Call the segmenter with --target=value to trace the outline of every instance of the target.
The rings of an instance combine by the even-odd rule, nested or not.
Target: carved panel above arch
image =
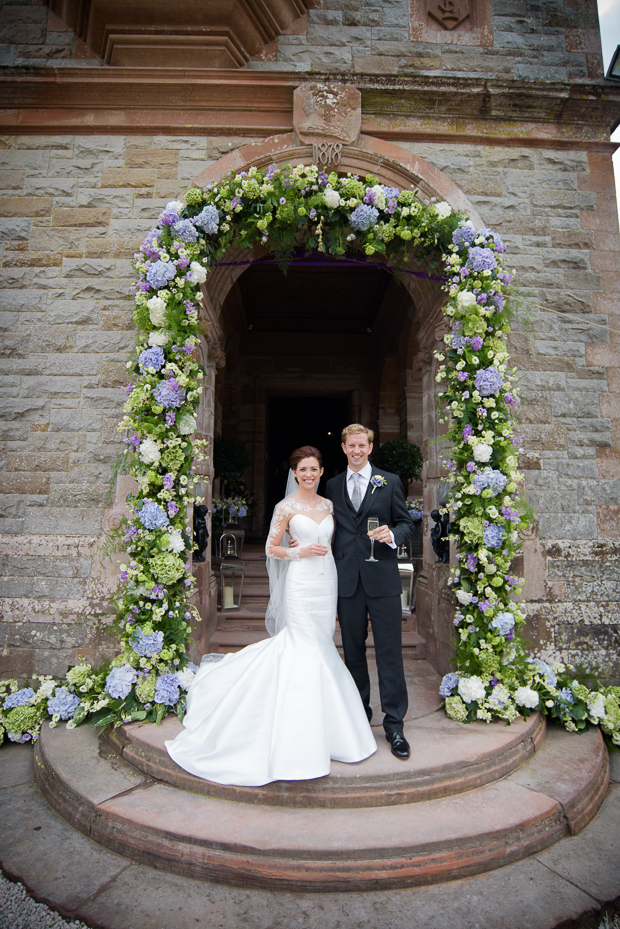
[[[444,44],[474,45],[485,47],[493,46],[492,9],[491,0],[410,0],[410,36],[412,41],[431,42]]]

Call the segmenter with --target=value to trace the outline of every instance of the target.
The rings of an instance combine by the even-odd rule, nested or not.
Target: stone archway
[[[433,351],[441,346],[446,324],[442,311],[445,295],[438,280],[418,275],[419,269],[413,260],[400,276],[416,312],[406,332],[402,348],[405,376],[401,394],[404,399],[407,437],[421,442],[425,460],[423,475],[425,514],[437,505],[436,492],[441,475],[440,449],[436,441],[444,432],[437,422],[435,406],[435,366]],[[361,135],[355,145],[342,146],[338,173],[371,174],[382,184],[403,188],[416,187],[424,197],[446,200],[454,210],[463,210],[479,228],[484,223],[473,205],[456,185],[429,163],[399,146]],[[207,372],[205,392],[199,412],[198,435],[212,442],[219,415],[214,388],[217,371],[226,364],[222,311],[228,294],[248,266],[258,255],[258,250],[233,249],[227,255],[227,261],[212,269],[203,288],[203,316],[209,331],[201,346],[201,361]],[[447,595],[448,567],[435,565],[428,535],[429,518],[425,516],[424,566],[419,579],[419,622],[427,640],[429,658],[441,672],[449,670],[454,647],[451,602]],[[233,173],[254,167],[263,168],[273,162],[308,165],[313,163],[314,147],[301,143],[293,132],[241,147],[213,163],[193,181],[197,187],[215,183]],[[198,653],[204,652],[217,623],[215,581],[208,562],[197,567],[201,624],[194,634]],[[202,464],[205,479],[203,493],[209,505],[211,496],[211,462]],[[390,376],[386,368],[386,386]]]

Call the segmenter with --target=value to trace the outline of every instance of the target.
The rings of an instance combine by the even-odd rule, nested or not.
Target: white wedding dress
[[[332,553],[324,557],[298,559],[293,555],[287,567],[285,584],[286,626],[276,635],[200,667],[188,693],[188,711],[183,721],[184,731],[165,744],[170,757],[189,773],[217,783],[256,787],[276,780],[304,780],[328,775],[331,759],[346,762],[359,762],[374,753],[377,747],[356,686],[334,645],[337,592],[337,577]],[[331,539],[335,528],[329,500],[320,505],[329,513],[319,525],[302,511],[303,505],[283,501],[278,508],[288,508],[290,534],[303,547],[317,542],[319,536]]]

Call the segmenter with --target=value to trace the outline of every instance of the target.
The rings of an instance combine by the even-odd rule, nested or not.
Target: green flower
[[[276,212],[277,220],[283,225],[291,224],[294,221],[295,215],[294,207],[292,203],[286,203],[279,206]]]
[[[204,199],[204,195],[202,190],[197,188],[191,188],[186,191],[185,196],[185,202],[189,205],[201,205]]]
[[[143,677],[139,679],[135,686],[135,693],[139,700],[144,704],[152,702],[155,693],[156,685],[156,677],[155,673],[151,673],[148,677]]]
[[[363,200],[366,194],[366,187],[362,182],[351,178],[347,178],[340,190],[341,196],[346,199],[353,198],[360,200]]]
[[[462,699],[458,696],[453,696],[451,697],[447,697],[445,701],[446,712],[449,717],[457,721],[464,722],[467,716],[467,708]]]
[[[80,664],[68,670],[66,675],[67,683],[77,687],[85,685],[91,681],[92,672],[92,668],[90,664]]]
[[[253,177],[244,182],[244,192],[247,197],[252,200],[256,199],[260,197],[260,185]]]
[[[41,708],[36,706],[19,706],[8,712],[5,717],[4,724],[9,732],[22,733],[26,731],[37,731],[39,727],[41,719]]]
[[[175,472],[178,471],[185,461],[185,455],[181,449],[177,447],[168,448],[162,455],[161,462],[162,467],[171,472]]]
[[[166,585],[175,583],[185,572],[184,563],[176,556],[168,551],[157,555],[150,559],[149,564],[151,571],[156,579],[161,583]]]
[[[398,203],[402,206],[410,206],[419,202],[413,191],[409,190],[402,190],[398,197]]]

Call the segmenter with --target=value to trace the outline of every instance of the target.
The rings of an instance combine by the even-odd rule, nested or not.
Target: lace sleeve
[[[300,559],[300,547],[290,548],[280,545],[288,520],[293,511],[284,501],[277,505],[274,511],[265,550],[268,557],[282,560],[288,558],[292,560]],[[275,551],[278,547],[281,551]]]

